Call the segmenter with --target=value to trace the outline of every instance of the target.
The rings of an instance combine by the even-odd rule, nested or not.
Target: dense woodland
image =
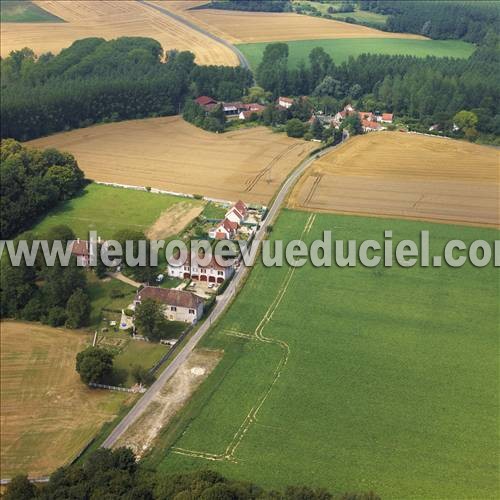
[[[30,483],[25,476],[17,476],[6,489],[4,500],[61,499],[80,499],[185,500],[197,499],[204,500],[327,500],[334,498],[327,490],[299,486],[289,487],[282,491],[269,491],[251,483],[226,479],[218,473],[208,470],[204,470],[183,474],[161,474],[144,469],[136,460],[131,450],[127,448],[119,448],[115,450],[100,449],[94,452],[83,465],[78,464],[61,468],[52,475],[48,484],[37,486]],[[334,497],[340,500],[380,500],[379,496],[373,493],[348,493]]]
[[[251,72],[241,68],[206,66],[196,66],[193,53],[171,51],[164,55],[160,44],[153,39],[124,37],[109,41],[99,38],[90,38],[77,41],[58,55],[44,54],[37,58],[29,48],[16,51],[1,61],[1,81],[2,99],[0,111],[2,116],[2,136],[23,140],[31,139],[59,131],[88,126],[93,123],[178,114],[187,97],[209,94],[216,98],[229,100],[239,98],[252,80]]]
[[[480,44],[491,33],[497,33],[500,20],[500,8],[498,2],[494,1],[428,1],[396,0],[361,0],[360,5],[361,9],[389,15],[386,25],[387,31],[416,33],[435,39],[460,39],[470,42]]]
[[[267,46],[261,63],[257,69],[256,76],[258,84],[274,95],[312,96],[318,107],[326,112],[337,112],[346,102],[356,102],[359,110],[393,112],[399,119],[426,132],[429,126],[436,124],[444,131],[450,131],[453,126],[453,119],[458,112],[465,110],[473,112],[477,120],[468,138],[474,140],[478,138],[486,142],[494,142],[500,133],[498,69],[500,62],[500,54],[497,38],[491,35],[474,53],[469,59],[459,59],[428,57],[396,56],[366,54],[338,65],[334,64],[330,56],[321,48],[314,48],[309,55],[309,60],[292,69],[288,67],[288,47],[286,43],[274,43]]]
[[[229,10],[252,11],[279,12],[291,12],[293,9],[290,0],[230,0],[222,1],[212,0],[211,2],[198,8],[208,8]]]
[[[24,147],[16,141],[7,139],[0,142],[0,239],[7,239],[32,225],[37,218],[43,215],[62,201],[71,198],[84,186],[84,175],[73,156],[67,153],[62,153],[54,149],[49,149],[42,151]]]

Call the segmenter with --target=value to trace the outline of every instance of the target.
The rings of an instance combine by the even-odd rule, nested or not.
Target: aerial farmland
[[[267,203],[291,170],[315,148],[314,144],[273,133],[262,127],[229,132],[222,135],[215,135],[188,124],[178,117],[168,117],[110,124],[58,134],[26,143],[31,146],[44,148],[54,147],[74,154],[88,178],[100,181],[140,186],[147,186],[187,194],[199,194],[219,199],[235,201],[242,196],[248,201],[263,204]]]
[[[499,497],[500,181],[500,90],[498,82],[500,8],[492,1],[302,0],[0,0],[1,139],[0,146],[0,496],[6,500],[72,499],[223,500],[421,500],[494,499]]]

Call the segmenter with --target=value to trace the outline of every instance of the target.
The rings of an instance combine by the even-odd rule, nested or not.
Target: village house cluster
[[[221,105],[225,116],[229,118],[233,118],[237,117],[241,120],[248,120],[253,114],[260,115],[264,110],[266,106],[256,103],[249,103],[247,104],[239,101],[235,102],[226,102],[218,101],[208,96],[200,96],[194,100],[198,105],[202,107],[205,111],[210,112],[219,105]]]
[[[361,111],[357,111],[351,104],[347,104],[343,110],[335,114],[330,124],[335,128],[339,128],[345,118],[354,115],[358,115],[364,132],[379,131],[385,129],[385,125],[393,123],[393,113],[376,113]]]

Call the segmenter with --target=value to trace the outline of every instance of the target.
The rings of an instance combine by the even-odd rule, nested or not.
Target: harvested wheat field
[[[40,7],[66,21],[65,23],[1,23],[1,57],[6,56],[13,50],[29,47],[39,54],[49,51],[56,53],[72,44],[75,40],[90,37],[100,37],[111,39],[123,36],[139,36],[155,38],[166,49],[191,50],[196,56],[196,63],[203,64],[238,65],[238,59],[229,48],[157,11],[151,7],[132,0],[103,0],[99,1],[85,0],[59,1],[55,0],[46,0],[36,2]]]
[[[102,125],[57,134],[28,142],[28,146],[43,148],[54,147],[74,154],[87,177],[99,181],[151,187],[187,194],[199,194],[225,200],[234,201],[240,198],[247,202],[264,203],[268,202],[291,170],[317,145],[313,143],[290,138],[283,134],[274,133],[267,128],[259,127],[217,134],[201,130],[176,116],[129,121]]]
[[[81,381],[75,370],[75,356],[89,341],[89,335],[61,329],[56,329],[38,324],[4,320],[1,324],[1,370],[0,374],[1,402],[1,478],[8,478],[19,473],[26,473],[35,477],[49,474],[72,459],[86,445],[103,423],[113,419],[123,405],[131,396],[127,394],[88,389]]]
[[[307,175],[303,177],[290,197],[289,207],[367,215],[390,216],[447,222],[500,226],[500,155],[497,149],[460,141],[396,132],[378,132],[352,138],[337,149],[314,163]]]
[[[178,14],[195,23],[204,29],[232,43],[240,43],[295,40],[327,39],[344,38],[402,38],[425,39],[423,36],[404,33],[390,33],[358,25],[292,13],[247,12],[211,9],[194,10],[191,8],[207,2],[176,1],[164,0],[154,0],[149,3],[156,3]]]

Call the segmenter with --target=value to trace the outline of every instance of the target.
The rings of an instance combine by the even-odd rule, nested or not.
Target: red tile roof
[[[248,210],[248,208],[244,202],[240,200],[238,200],[233,206],[233,208],[236,208],[241,215],[245,216]]]
[[[228,220],[229,219],[224,219],[220,225],[219,227],[222,226],[228,231],[230,232],[232,231],[236,231],[238,228],[238,224],[235,222]]]
[[[382,120],[388,121],[392,121],[393,119],[393,114],[391,113],[383,113],[382,116]]]
[[[213,104],[217,104],[217,101],[212,98],[208,96],[199,96],[199,97],[195,99],[195,102],[201,106],[205,106]]]
[[[145,299],[151,299],[167,305],[195,309],[197,309],[200,304],[203,304],[203,300],[193,293],[179,290],[161,288],[157,287],[147,286],[137,292],[136,296],[136,300],[141,301]]]
[[[86,240],[74,240],[72,244],[71,251],[72,255],[83,256],[88,256],[89,254],[89,242]]]
[[[362,126],[366,128],[369,128],[375,130],[381,128],[381,126],[379,123],[372,121],[366,120],[362,120]]]

